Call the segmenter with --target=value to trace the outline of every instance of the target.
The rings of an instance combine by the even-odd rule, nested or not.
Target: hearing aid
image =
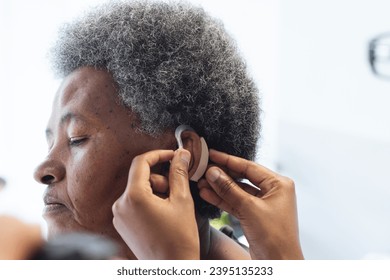
[[[200,136],[201,148],[201,154],[199,164],[197,167],[195,172],[190,179],[191,181],[198,182],[198,181],[204,174],[207,168],[209,157],[209,153],[207,144],[204,138]],[[182,132],[187,131],[195,131],[193,128],[187,125],[181,125],[176,128],[175,133],[175,137],[178,143],[178,148],[183,148],[183,143],[181,137]]]

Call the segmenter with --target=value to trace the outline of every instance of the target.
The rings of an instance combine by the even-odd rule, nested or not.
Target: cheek
[[[130,164],[123,160],[123,156],[112,156],[116,153],[107,154],[102,152],[93,151],[89,153],[80,154],[74,157],[75,161],[72,167],[72,181],[69,186],[69,197],[72,202],[74,209],[77,213],[80,219],[86,219],[97,224],[99,220],[109,220],[111,223],[112,215],[111,208],[113,204],[125,189],[127,181],[129,166]]]

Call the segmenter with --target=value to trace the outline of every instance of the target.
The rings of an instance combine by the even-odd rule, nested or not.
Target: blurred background
[[[390,258],[390,202],[390,80],[380,79],[372,74],[368,60],[368,45],[370,40],[379,34],[390,31],[390,2],[385,0],[365,0],[359,1],[261,0],[253,1],[193,0],[192,2],[202,5],[209,13],[223,21],[227,29],[235,39],[261,92],[263,113],[262,117],[263,127],[257,162],[295,179],[298,199],[301,240],[306,259],[379,259]],[[43,187],[31,179],[34,168],[45,157],[47,149],[44,132],[51,109],[51,102],[60,81],[54,79],[46,59],[46,54],[60,24],[79,14],[89,6],[103,1],[81,0],[30,1],[24,0],[0,0],[0,175],[8,183],[0,192],[0,213],[13,214],[24,220],[45,225],[41,218]]]

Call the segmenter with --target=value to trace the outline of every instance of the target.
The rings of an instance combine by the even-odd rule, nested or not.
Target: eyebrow
[[[61,117],[60,122],[60,126],[62,126],[62,125],[70,120],[74,119],[77,120],[85,121],[84,117],[80,115],[76,114],[72,112],[67,112]],[[53,134],[51,129],[49,128],[48,127],[45,131],[46,138],[48,138]]]

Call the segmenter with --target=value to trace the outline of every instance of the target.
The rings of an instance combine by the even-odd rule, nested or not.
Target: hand
[[[131,166],[126,190],[113,206],[113,212],[114,216],[113,223],[118,232],[137,258],[142,259],[200,259],[198,230],[196,222],[194,205],[189,186],[188,170],[191,154],[186,150],[180,149],[176,151],[158,150],[148,152],[134,158]],[[159,174],[151,173],[151,168],[157,164],[169,161],[171,162],[168,178]]]
[[[35,251],[38,248],[43,244],[43,240],[41,234],[40,226],[27,224],[21,221],[16,218],[9,216],[0,216],[0,259],[7,260],[28,259]]]
[[[299,238],[296,200],[294,182],[290,179],[277,174],[270,170],[253,162],[210,149],[210,160],[219,166],[209,167],[206,173],[206,180],[199,181],[200,196],[208,202],[233,215],[239,220],[245,236],[249,244],[252,259],[303,259]],[[237,178],[248,179],[255,187],[245,183],[237,182],[231,178]],[[231,176],[227,175],[221,168],[225,169]]]

